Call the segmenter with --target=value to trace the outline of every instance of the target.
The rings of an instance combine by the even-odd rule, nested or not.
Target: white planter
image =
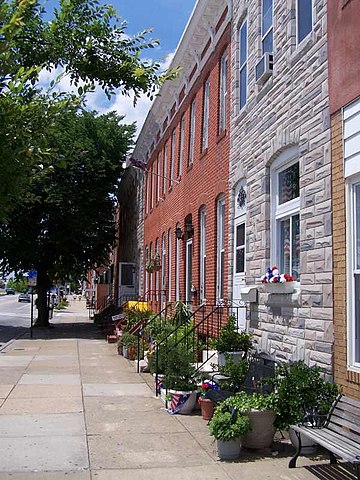
[[[307,436],[300,433],[301,439],[301,455],[312,455],[316,453],[318,445],[312,440],[307,437]],[[289,430],[289,437],[291,441],[292,444],[297,451],[298,448],[298,440],[297,436],[295,432],[291,427]]]
[[[285,282],[283,283],[267,283],[263,284],[265,292],[272,294],[289,294],[294,292],[295,288],[295,282]]]
[[[185,415],[190,414],[193,410],[196,404],[197,396],[197,391],[184,391],[170,390],[169,388],[168,393],[171,397],[171,400],[167,402],[168,412],[174,414],[174,413],[179,414]],[[182,402],[174,409],[172,405],[174,400],[176,404],[177,396],[180,395],[189,395],[188,399],[183,403]],[[175,400],[174,398],[175,395]]]
[[[272,410],[260,411],[253,410],[248,413],[249,418],[251,427],[251,431],[246,434],[242,437],[242,444],[245,448],[256,449],[270,448],[272,445],[274,436],[276,429],[274,426],[274,423],[276,415]]]
[[[239,458],[241,450],[241,442],[240,438],[237,438],[232,440],[228,441],[217,440],[217,450],[219,458],[223,460],[235,460]]]
[[[219,367],[225,366],[226,360],[226,356],[229,355],[231,356],[234,364],[238,364],[240,362],[243,357],[244,353],[243,351],[238,351],[240,352],[234,352],[218,353],[218,363]]]

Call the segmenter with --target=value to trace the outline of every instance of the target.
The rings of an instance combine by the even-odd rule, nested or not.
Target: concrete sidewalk
[[[54,330],[34,329],[34,339],[26,337],[17,340],[0,353],[0,480],[91,480],[150,480],[240,479],[253,480],[257,479],[312,480],[319,478],[354,478],[346,469],[337,468],[337,477],[327,476],[328,466],[319,465],[319,459],[299,458],[297,469],[289,470],[287,466],[292,449],[285,440],[275,444],[273,451],[260,454],[251,454],[244,451],[240,460],[235,462],[220,462],[217,458],[215,446],[208,433],[207,422],[198,414],[186,416],[167,414],[160,399],[154,397],[149,374],[136,374],[133,363],[117,355],[115,344],[107,344],[89,319],[84,303],[77,300],[71,303],[70,308],[53,316]]]

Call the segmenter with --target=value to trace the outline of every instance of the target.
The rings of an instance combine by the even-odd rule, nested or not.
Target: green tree
[[[52,135],[59,116],[64,115],[83,99],[50,91],[41,93],[36,89],[39,73],[43,69],[51,70],[57,68],[69,77],[81,96],[93,90],[98,84],[109,97],[117,90],[126,96],[133,92],[135,101],[143,92],[153,97],[159,85],[165,80],[173,77],[176,72],[159,73],[159,63],[142,60],[141,53],[148,48],[154,48],[159,42],[149,39],[149,30],[132,37],[125,35],[126,25],[110,5],[101,5],[95,0],[60,0],[59,8],[55,10],[50,21],[37,0],[0,0],[0,220],[6,219],[10,214],[14,199],[18,196],[26,196],[31,190],[33,180],[47,168],[51,153],[46,139]]]
[[[37,279],[38,303],[38,324],[44,326],[48,325],[48,313],[46,303],[46,292],[56,278],[81,275],[96,264],[106,263],[109,251],[115,240],[115,214],[116,197],[122,173],[121,161],[132,144],[135,126],[121,124],[122,118],[114,113],[99,116],[78,107],[74,107],[58,118],[54,129],[47,140],[47,146],[50,151],[47,168],[33,178],[29,196],[13,199],[12,213],[7,222],[0,223],[0,266],[5,270],[25,271],[35,268],[38,273]]]

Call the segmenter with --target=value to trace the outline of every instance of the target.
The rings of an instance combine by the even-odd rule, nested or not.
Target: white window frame
[[[226,215],[225,204],[225,196],[222,195],[217,202],[217,264],[216,287],[216,295],[217,303],[222,302],[224,299],[225,275],[223,277],[222,273],[225,269],[225,219]]]
[[[151,302],[153,298],[153,274],[151,273],[149,273],[150,283],[150,287],[149,296]],[[151,259],[153,252],[153,244],[151,241],[149,249],[149,259]]]
[[[226,51],[221,57],[220,66],[220,78],[219,101],[219,134],[226,130],[227,103],[228,91],[228,56]]]
[[[157,200],[159,203],[160,199],[160,188],[161,182],[160,184],[161,174],[161,155],[159,152],[157,160],[157,173],[156,177],[157,183]]]
[[[159,284],[160,278],[159,274],[160,274],[159,270],[156,270],[155,273],[155,298],[157,302],[159,299]],[[155,253],[158,257],[159,253],[159,238],[157,238],[155,242]]]
[[[248,89],[248,74],[247,70],[248,54],[248,37],[247,20],[247,16],[240,26],[238,33],[239,43],[239,107],[241,111],[245,107],[247,103]],[[243,28],[246,28],[246,56],[245,60],[241,63],[241,52],[242,48],[241,39],[241,33]],[[241,72],[245,71],[246,82],[245,99],[244,103],[242,103],[241,94]]]
[[[200,287],[199,285],[200,300],[202,303],[206,301],[206,208],[205,206],[200,209],[200,260]]]
[[[296,44],[299,45],[310,35],[313,30],[314,24],[314,14],[313,10],[314,8],[314,4],[313,0],[311,0],[311,29],[308,33],[303,39],[299,40],[299,1],[301,4],[301,0],[296,0],[295,6],[296,26]]]
[[[202,151],[206,150],[208,147],[209,125],[209,120],[210,98],[210,81],[211,80],[207,79],[204,84],[203,104],[202,133]]]
[[[150,209],[152,210],[154,207],[154,202],[155,190],[154,186],[155,188],[154,182],[155,184],[154,166],[154,162],[153,165],[152,164],[150,172],[151,178],[151,202]]]
[[[235,275],[244,276],[246,272],[246,216],[244,215],[240,217],[235,226],[234,236],[235,240],[234,245],[234,273]],[[236,268],[236,264],[237,254],[238,250],[243,250],[244,252],[244,269],[243,271],[237,272]],[[237,228],[242,225],[244,225],[244,242],[241,246],[237,246]]]
[[[175,297],[176,301],[180,301],[180,252],[181,244],[182,240],[177,238],[176,237],[175,252]],[[180,228],[179,222],[176,226],[176,228]]]
[[[263,25],[264,9],[263,11],[264,0],[262,0],[261,5],[261,44],[262,52],[263,56],[265,54],[264,47],[264,41],[270,32],[272,32],[272,36],[274,31],[273,27],[274,19],[274,0],[272,0],[272,7],[271,5],[272,11],[272,20],[271,27],[265,32],[263,32]],[[273,44],[274,38],[272,41],[272,51],[268,53],[273,53],[274,46]]]
[[[149,273],[145,268],[145,289],[144,293],[145,295],[145,299],[148,300],[149,282]],[[149,258],[149,248],[147,245],[145,248],[145,264],[148,262]]]
[[[184,150],[184,143],[185,123],[185,115],[182,115],[180,122],[179,139],[179,156],[178,173],[178,177],[181,177],[182,173],[183,164]]]
[[[161,294],[162,304],[165,300],[164,297],[166,294],[166,236],[165,231],[162,235],[162,239],[161,244],[162,242],[161,249]]]
[[[279,174],[286,169],[299,162],[298,147],[294,146],[283,152],[274,162],[271,169],[271,241],[271,265],[279,265],[280,237],[279,226],[281,221],[296,215],[300,215],[300,187],[299,190],[299,197],[291,200],[283,204],[279,205]],[[291,274],[293,272],[279,272]]]
[[[171,302],[172,298],[172,233],[171,228],[169,228],[168,233],[168,302]]]
[[[347,346],[348,356],[347,360],[348,364],[348,368],[360,371],[360,341],[357,335],[360,335],[360,318],[356,318],[355,293],[355,275],[360,275],[360,270],[356,264],[356,258],[357,240],[360,236],[360,232],[357,232],[356,225],[356,213],[359,215],[360,212],[356,212],[355,202],[356,198],[356,186],[360,186],[360,172],[359,174],[346,180],[346,213],[347,223],[346,221],[347,237],[347,320]]]
[[[171,188],[173,184],[174,178],[175,159],[176,139],[176,133],[175,128],[172,133],[171,140],[171,149],[170,168],[170,174],[169,187]]]
[[[189,150],[188,165],[192,165],[194,158],[195,137],[196,115],[196,100],[194,99],[191,104],[190,111],[190,121],[189,142]]]
[[[162,185],[163,191],[163,195],[165,195],[166,191],[166,186],[168,162],[168,142],[167,140],[164,147],[163,158],[163,187]]]
[[[145,214],[148,214],[150,209],[149,203],[150,201],[150,194],[149,196],[150,190],[150,172],[146,172],[146,191],[145,210]]]
[[[192,300],[191,292],[192,290],[193,265],[192,260],[193,262],[193,239],[191,238],[187,240],[186,241],[186,250],[185,254],[186,258],[185,260],[186,266],[185,291],[186,290],[185,298],[186,302],[190,303]]]

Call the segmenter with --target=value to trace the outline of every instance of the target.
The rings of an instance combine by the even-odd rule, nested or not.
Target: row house
[[[333,221],[333,248],[334,316],[334,379],[341,386],[345,394],[360,399],[360,232],[360,62],[359,48],[360,32],[357,20],[360,14],[360,2],[348,0],[329,2],[328,10],[329,80],[330,111],[331,119],[332,167],[332,186],[334,210]]]
[[[248,308],[248,329],[258,337],[260,348],[284,360],[304,360],[309,364],[315,363],[331,372],[333,347],[332,272],[332,223],[330,125],[328,98],[326,8],[326,0],[290,0],[285,2],[276,0],[235,0],[233,6],[231,54],[231,96],[229,198],[229,282],[233,296],[241,296],[243,289],[252,284],[257,285],[268,267],[277,266],[280,272],[291,274],[295,281],[294,293],[269,293],[261,286],[257,286],[257,298]],[[237,248],[245,249],[245,262],[236,263]]]
[[[228,3],[199,0],[182,37],[171,66],[182,66],[178,80],[165,85],[149,112],[134,152],[135,159],[145,159],[148,167],[145,195],[144,243],[146,260],[158,257],[160,270],[145,274],[144,290],[159,307],[165,302],[179,299],[217,304],[228,301],[239,305],[243,299],[251,300],[239,321],[240,327],[248,329],[258,338],[259,348],[285,360],[305,359],[308,363],[316,363],[331,372],[333,347],[332,294],[332,212],[331,189],[330,126],[327,77],[326,0],[294,0],[283,2],[272,0],[236,0]],[[274,265],[295,278],[294,293],[267,294],[259,282],[267,267]]]
[[[160,97],[156,98],[146,119],[132,155],[136,161],[146,161],[147,167],[144,197],[144,241],[145,263],[148,267],[144,277],[144,293],[154,309],[160,309],[166,302],[180,300],[195,303],[206,302],[209,306],[228,299],[228,204],[230,88],[230,26],[231,2],[210,0],[198,2],[182,37],[171,65],[181,68],[179,78],[162,86]],[[151,261],[162,265],[157,269],[150,268]]]

